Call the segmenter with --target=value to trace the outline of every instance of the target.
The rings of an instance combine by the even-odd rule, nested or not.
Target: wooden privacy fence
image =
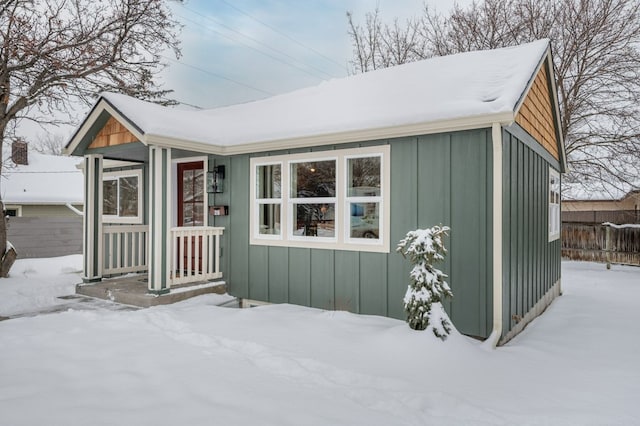
[[[606,262],[636,265],[640,265],[640,227],[628,226],[624,227],[562,223],[562,257],[575,260],[582,260],[600,262]]]

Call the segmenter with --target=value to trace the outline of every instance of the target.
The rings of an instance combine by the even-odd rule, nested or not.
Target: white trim
[[[502,228],[503,224],[502,211],[502,198],[503,194],[502,181],[502,128],[499,122],[492,125],[493,171],[492,175],[493,179],[493,218],[492,225],[493,231],[492,235],[493,249],[492,253],[493,261],[492,265],[493,273],[493,329],[491,334],[488,339],[495,348],[499,342],[502,332],[502,293],[503,289],[502,274]]]
[[[347,209],[350,204],[354,204],[375,203],[380,205],[378,220],[379,228],[383,228],[382,232],[388,235],[389,229],[384,230],[385,225],[388,229],[390,221],[385,219],[389,216],[388,203],[384,203],[384,194],[389,194],[389,188],[384,189],[384,184],[380,189],[380,196],[349,196],[347,191],[348,187],[348,162],[350,159],[380,157],[380,175],[384,176],[386,166],[385,163],[385,156],[381,154],[362,154],[360,155],[348,155],[344,156],[344,163],[343,165],[345,172],[341,177],[340,187],[345,191],[344,198],[344,202],[340,206],[341,209]],[[376,245],[376,239],[358,238],[353,238],[350,236],[351,226],[351,219],[350,215],[345,214],[341,210],[341,217],[345,219],[344,228],[344,240],[351,244]]]
[[[120,178],[129,177],[138,177],[138,211],[136,216],[124,217],[119,216],[119,214],[113,215],[102,215],[102,219],[104,223],[131,224],[143,224],[144,198],[144,187],[143,170],[140,168],[116,171],[103,171],[102,182],[113,180],[119,181]],[[120,186],[118,182],[117,188],[116,199],[117,209],[119,209],[119,196]],[[104,202],[103,197],[100,202]]]
[[[338,156],[335,151],[321,151],[316,154],[312,153],[299,154],[296,156],[290,156],[285,162],[288,175],[291,171],[291,165],[312,162],[335,162],[336,182],[335,193],[334,197],[319,197],[307,198],[293,197],[290,192],[291,190],[291,177],[282,181],[288,185],[283,185],[288,195],[288,200],[285,209],[287,217],[286,236],[285,240],[292,241],[305,241],[310,243],[323,242],[332,244],[338,242],[337,228],[338,214],[338,206],[339,200],[344,198],[343,189],[338,182],[340,174],[338,170],[340,166]],[[318,236],[312,237],[296,235],[292,225],[294,222],[293,214],[294,210],[294,205],[307,205],[310,204],[334,204],[334,235],[331,237],[326,237]]]
[[[254,200],[256,205],[280,205],[280,225],[279,234],[261,234],[259,230],[259,213],[255,207],[250,209],[250,225],[251,227],[250,234],[257,236],[262,239],[275,240],[283,240],[283,233],[287,226],[287,220],[284,207],[285,203],[288,203],[288,190],[282,185],[285,180],[285,163],[282,161],[268,161],[260,162],[256,159],[250,168],[250,200]],[[256,168],[263,166],[272,166],[275,165],[280,165],[280,198],[257,198],[256,189]],[[288,170],[287,173],[288,180]]]
[[[84,157],[86,165],[84,180],[85,184],[86,196],[83,218],[83,254],[84,260],[83,265],[83,278],[87,280],[93,280],[102,278],[103,268],[103,250],[102,207],[102,188],[103,156],[95,154],[89,154]],[[96,264],[93,264],[94,258],[96,259]],[[95,193],[94,188],[97,188],[97,194]],[[95,182],[99,182],[98,186]]]
[[[203,162],[204,177],[203,182],[203,205],[204,221],[203,226],[208,226],[208,195],[206,186],[207,184],[208,160],[208,156],[193,156],[195,157],[173,158],[171,160],[171,167],[172,171],[171,188],[172,221],[172,226],[177,227],[178,208],[177,197],[178,197],[177,166],[179,163],[198,162]]]
[[[144,143],[166,147],[170,147],[219,155],[231,155],[288,149],[304,148],[348,143],[427,134],[457,131],[491,127],[495,121],[505,125],[511,124],[515,119],[514,113],[510,111],[499,113],[466,117],[422,123],[347,131],[287,138],[265,141],[259,141],[229,145],[216,145],[204,142],[189,141],[181,139],[148,133],[144,135]]]
[[[180,149],[224,156],[287,149],[303,148],[357,142],[365,140],[377,140],[390,138],[466,130],[491,127],[494,122],[508,125],[514,122],[516,114],[512,111],[479,115],[427,122],[383,127],[334,132],[330,133],[277,139],[266,141],[249,141],[232,145],[217,145],[201,141],[192,141],[158,134],[144,133],[132,126],[129,121],[108,103],[105,99],[101,98],[93,110],[85,119],[83,123],[65,149],[65,154],[71,154],[77,147],[102,112],[106,112],[116,119],[144,145],[154,145],[160,147]]]
[[[82,125],[64,150],[65,155],[71,155],[80,143],[83,138],[89,131],[102,112],[106,112],[119,122],[141,142],[145,144],[144,134],[134,127],[130,125],[129,121],[109,104],[104,98],[100,98],[95,107],[85,119]]]
[[[548,233],[549,231],[548,242],[554,241],[560,238],[561,223],[560,184],[560,175],[558,171],[549,166],[549,175],[547,195],[548,205]],[[558,199],[558,203],[553,203],[550,198],[550,195],[553,188],[551,181],[553,177],[557,180],[557,191],[553,191],[556,193]]]
[[[324,249],[389,253],[390,249],[390,145],[378,145],[362,148],[322,151],[266,157],[253,157],[250,161],[250,245],[315,248]],[[381,156],[381,195],[374,202],[380,203],[379,239],[347,238],[349,221],[345,207],[347,203],[346,188],[347,158],[362,158],[372,156]],[[290,197],[290,165],[295,163],[325,160],[336,161],[336,197],[322,198],[309,198],[299,199]],[[257,206],[264,203],[264,199],[256,200],[256,170],[259,166],[281,164],[281,214],[280,223],[281,235],[263,235],[258,232],[258,215]],[[308,237],[293,235],[291,224],[293,220],[293,204],[301,200],[311,203],[335,203],[335,230],[334,237]],[[358,202],[365,199],[370,197],[358,197]]]

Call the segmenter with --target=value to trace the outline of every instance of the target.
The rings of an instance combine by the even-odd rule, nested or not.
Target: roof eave
[[[402,137],[484,128],[490,128],[495,122],[506,126],[514,121],[514,112],[504,112],[413,124],[347,131],[297,137],[242,143],[234,145],[218,145],[186,140],[156,134],[146,133],[144,141],[148,144],[154,145],[225,156],[288,149],[305,148],[309,147]]]

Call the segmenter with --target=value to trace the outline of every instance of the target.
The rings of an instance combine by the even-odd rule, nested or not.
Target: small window
[[[256,171],[256,188],[255,186],[258,215],[257,234],[264,236],[279,237],[281,233],[282,179],[282,163],[266,164],[257,166]]]
[[[560,176],[558,172],[553,169],[549,168],[549,241],[553,241],[560,238],[560,233],[561,221],[560,216]]]
[[[142,223],[142,169],[132,170],[113,172],[105,172],[103,178],[103,221],[107,223]]]
[[[347,158],[347,195],[346,199],[350,220],[349,219],[348,239],[372,239],[376,240],[380,238],[380,206],[382,202],[381,191],[381,155],[363,157]]]

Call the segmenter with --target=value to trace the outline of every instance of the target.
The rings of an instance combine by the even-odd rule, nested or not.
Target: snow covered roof
[[[11,162],[2,166],[2,177],[0,181],[0,193],[5,204],[83,204],[83,172],[75,166],[81,162],[77,157],[47,155],[29,151],[28,156],[28,165],[16,165]],[[10,158],[10,154],[3,157]]]
[[[187,111],[164,107],[119,94],[103,93],[97,105],[104,100],[110,105],[103,108],[120,116],[140,138],[142,143],[172,144],[168,141],[184,141],[217,148],[219,152],[239,152],[234,147],[331,135],[334,141],[347,141],[349,133],[358,132],[358,136],[389,137],[399,133],[374,133],[374,129],[394,129],[412,127],[418,132],[420,124],[437,123],[448,124],[450,128],[470,128],[494,122],[513,122],[515,110],[549,48],[549,41],[545,39],[517,46],[493,50],[469,52],[429,59],[324,82],[319,85],[252,102],[209,110]],[[82,126],[67,148],[72,152],[83,136]]]

